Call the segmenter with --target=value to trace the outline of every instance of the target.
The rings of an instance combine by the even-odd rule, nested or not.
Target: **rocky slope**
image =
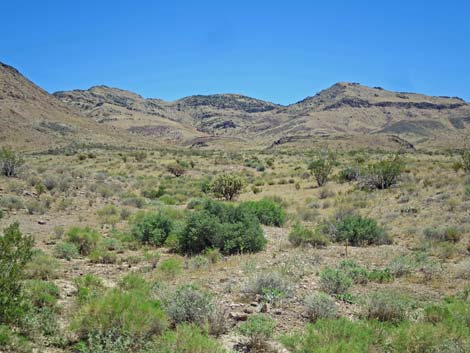
[[[326,141],[335,144],[342,140],[344,146],[362,147],[405,146],[410,143],[418,147],[461,147],[470,137],[470,104],[457,97],[433,97],[419,94],[387,91],[379,87],[372,88],[353,83],[338,83],[314,95],[289,106],[284,106],[236,94],[196,95],[169,102],[158,99],[149,99],[125,90],[103,86],[96,86],[89,89],[57,92],[51,95],[28,80],[12,67],[0,63],[0,143],[5,144],[12,142],[23,146],[47,147],[51,145],[73,141],[86,142],[104,142],[136,144],[150,146],[169,143],[189,146],[226,145],[245,145],[249,147],[265,147],[289,144],[322,143]]]

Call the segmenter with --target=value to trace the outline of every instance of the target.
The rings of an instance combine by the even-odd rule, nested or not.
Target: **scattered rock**
[[[42,220],[38,220],[38,224],[41,225],[45,225],[46,223],[46,221],[41,219]]]
[[[233,319],[237,321],[246,321],[248,318],[248,314],[244,313],[236,312],[230,312],[229,316]]]
[[[254,312],[253,308],[249,307],[244,309],[244,313],[248,314],[252,314]]]

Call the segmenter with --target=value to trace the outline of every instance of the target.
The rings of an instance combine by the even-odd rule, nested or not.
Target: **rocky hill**
[[[431,147],[461,147],[470,136],[470,104],[457,97],[433,97],[420,94],[388,91],[378,87],[371,88],[354,83],[338,83],[329,88],[289,106],[284,106],[236,94],[195,95],[170,102],[159,99],[145,98],[135,93],[105,86],[94,86],[89,89],[57,92],[51,95],[28,80],[12,67],[0,64],[0,138],[3,143],[13,141],[22,145],[34,145],[42,147],[64,142],[77,141],[88,142],[109,140],[113,143],[124,140],[128,143],[147,145],[167,143],[189,146],[232,145],[243,145],[249,147],[262,147],[303,144],[333,143],[358,147],[404,146]]]

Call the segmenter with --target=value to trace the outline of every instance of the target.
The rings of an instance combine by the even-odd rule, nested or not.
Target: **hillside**
[[[0,140],[1,144],[13,145],[23,149],[46,149],[74,142],[78,143],[109,142],[117,136],[125,140],[125,136],[121,135],[116,131],[103,129],[91,119],[87,119],[27,79],[11,66],[0,63],[0,126]]]
[[[16,69],[4,64],[0,64],[0,141],[5,144],[13,144],[25,149],[38,148],[42,149],[73,142],[122,144],[122,140],[133,146],[151,146],[165,144],[188,146],[231,147],[243,147],[314,146],[322,144],[332,144],[343,149],[368,147],[394,149],[409,145],[428,148],[462,146],[470,134],[470,104],[457,97],[433,97],[420,94],[387,91],[379,87],[372,88],[354,83],[338,83],[329,88],[289,106],[285,106],[236,94],[194,95],[170,102],[159,99],[145,98],[133,92],[105,86],[95,86],[85,90],[61,91],[51,95],[24,77]]]

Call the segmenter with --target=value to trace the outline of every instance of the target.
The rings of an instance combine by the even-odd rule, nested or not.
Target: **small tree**
[[[310,162],[308,168],[313,174],[317,182],[318,186],[322,186],[326,183],[335,163],[335,155],[328,151],[324,151],[319,154],[317,159]]]
[[[463,152],[462,152],[461,156],[462,162],[462,166],[466,174],[470,173],[470,150],[468,150]]]
[[[217,176],[211,184],[211,190],[216,197],[223,198],[228,201],[232,200],[236,196],[240,193],[243,187],[243,180],[239,176],[228,174],[222,174]]]
[[[186,170],[187,169],[183,166],[177,163],[174,163],[167,166],[167,171],[172,174],[176,177],[179,177],[185,174]]]
[[[396,183],[404,168],[404,164],[398,154],[390,158],[382,160],[373,164],[369,165],[363,178],[363,184],[365,188],[376,189],[385,189],[389,188]]]
[[[10,148],[3,147],[0,152],[0,160],[1,174],[8,177],[12,177],[16,175],[18,169],[24,162],[21,156],[16,153]]]
[[[26,265],[30,260],[32,256],[33,238],[29,236],[23,236],[20,231],[18,223],[14,223],[4,230],[4,234],[0,238],[0,324],[14,324],[20,319],[25,309],[21,284],[24,277],[24,269]]]

